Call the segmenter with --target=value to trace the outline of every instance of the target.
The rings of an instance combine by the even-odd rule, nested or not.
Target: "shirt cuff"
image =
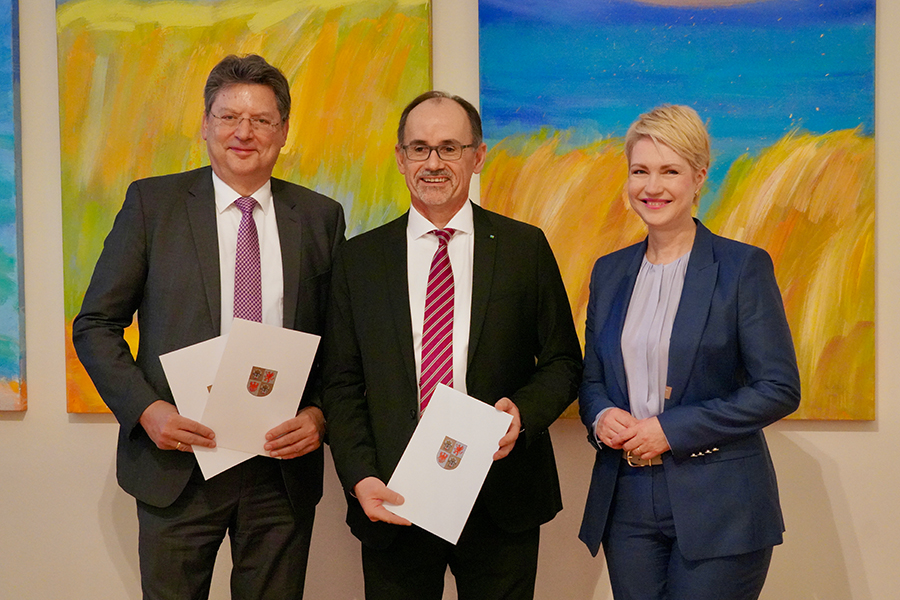
[[[597,434],[597,426],[602,416],[613,407],[609,407],[605,408],[598,413],[593,422],[592,431],[593,438],[596,443],[598,447],[602,448],[603,445],[599,438]]]

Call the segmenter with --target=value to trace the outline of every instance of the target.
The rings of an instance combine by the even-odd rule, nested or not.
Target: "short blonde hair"
[[[630,164],[632,148],[640,139],[647,137],[670,148],[687,161],[695,171],[707,169],[710,163],[710,137],[704,124],[695,110],[689,106],[664,104],[639,117],[629,128],[625,137],[625,154]]]

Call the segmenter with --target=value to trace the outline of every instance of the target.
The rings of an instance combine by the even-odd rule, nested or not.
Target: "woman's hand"
[[[620,436],[639,422],[628,412],[618,408],[610,408],[604,412],[597,423],[596,434],[601,443],[605,446],[615,449],[621,449],[624,442],[631,438],[630,436],[622,438]]]
[[[617,436],[612,439],[610,446],[628,451],[640,459],[647,460],[657,457],[670,449],[667,439],[657,417],[652,417],[638,421],[624,430]]]

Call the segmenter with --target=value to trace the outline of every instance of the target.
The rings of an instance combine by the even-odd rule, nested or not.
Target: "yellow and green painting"
[[[102,412],[106,409],[72,349],[71,324],[78,310],[104,240],[123,201],[126,188],[133,179],[182,171],[209,164],[200,134],[204,83],[211,68],[227,54],[259,54],[283,71],[291,84],[292,110],[289,137],[275,170],[275,176],[310,187],[339,201],[346,211],[349,236],[381,224],[405,210],[409,199],[402,178],[396,175],[393,150],[399,113],[409,100],[430,87],[430,0],[57,0],[65,289],[67,404],[69,412]],[[138,333],[130,329],[125,336],[133,343]]]
[[[588,0],[511,2],[504,0],[480,0],[481,103],[489,154],[481,181],[484,206],[543,227],[554,249],[570,296],[577,324],[583,336],[590,270],[597,257],[641,240],[647,233],[640,219],[629,209],[625,189],[627,170],[622,137],[636,116],[664,102],[694,106],[708,125],[713,141],[713,166],[696,215],[715,233],[765,248],[773,258],[797,352],[802,381],[802,405],[793,418],[829,420],[870,420],[875,418],[874,234],[875,214],[874,75],[875,0]]]

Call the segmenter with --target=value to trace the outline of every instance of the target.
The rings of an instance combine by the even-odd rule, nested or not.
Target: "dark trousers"
[[[477,502],[456,546],[415,526],[401,528],[397,537],[386,550],[376,550],[363,545],[362,552],[366,600],[438,600],[442,598],[445,573],[448,566],[455,577],[459,600],[531,600],[534,594],[539,542],[539,527],[520,533],[509,533],[499,529],[490,518],[485,509]]]
[[[686,559],[681,553],[675,531],[664,466],[633,468],[624,461],[620,467],[615,496],[603,545],[615,600],[757,600],[764,585],[773,549],[769,547],[751,553],[693,561]]]
[[[285,489],[280,467],[275,459],[257,456],[205,482],[197,467],[184,491],[170,507],[160,508],[137,502],[139,525],[139,553],[143,596],[145,600],[204,600],[208,598],[215,559],[226,532],[230,537],[233,566],[231,577],[231,591],[233,600],[298,600],[302,597],[315,509],[297,515],[293,510]]]

